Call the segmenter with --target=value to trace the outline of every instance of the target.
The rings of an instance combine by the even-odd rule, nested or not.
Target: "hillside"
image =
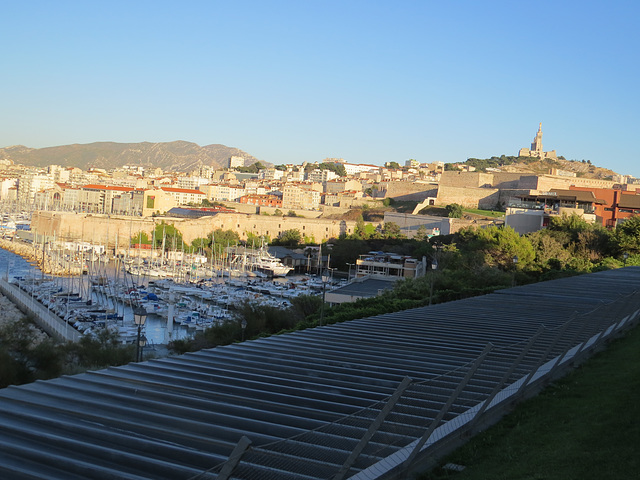
[[[87,144],[76,144],[36,149],[23,146],[13,146],[0,149],[0,159],[8,159],[17,164],[39,167],[45,167],[52,164],[67,167],[78,167],[86,170],[92,167],[108,169],[130,165],[137,165],[159,167],[166,171],[189,171],[201,165],[220,167],[227,167],[230,156],[239,156],[245,158],[245,165],[249,165],[259,160],[242,150],[218,144],[209,145],[202,147],[194,143],[182,141],[154,143],[147,142],[133,143],[98,142]]]
[[[487,171],[487,169],[497,169],[504,172],[542,174],[549,174],[552,168],[567,172],[573,172],[579,177],[604,179],[608,179],[617,173],[612,170],[595,166],[589,162],[573,160],[567,160],[561,157],[556,159],[547,158],[541,159],[534,157],[516,157],[503,155],[499,157],[492,157],[488,159],[469,158],[464,164],[474,166],[479,171]]]

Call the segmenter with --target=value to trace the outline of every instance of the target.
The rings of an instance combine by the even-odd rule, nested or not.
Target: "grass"
[[[611,343],[607,350],[598,354],[564,378],[548,387],[536,397],[524,402],[497,424],[478,435],[461,448],[442,460],[441,466],[449,462],[467,467],[461,473],[438,468],[418,476],[418,480],[517,480],[622,479],[639,478],[640,466],[640,328],[635,328],[624,337]]]
[[[466,213],[471,213],[484,216],[493,217],[503,217],[505,216],[505,212],[489,210],[473,209],[469,209],[465,208],[464,211]]]

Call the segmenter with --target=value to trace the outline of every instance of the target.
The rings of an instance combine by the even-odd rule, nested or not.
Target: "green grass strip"
[[[613,341],[605,351],[599,353],[567,376],[551,385],[537,396],[522,403],[499,423],[476,436],[468,443],[442,461],[441,466],[450,463],[466,467],[461,473],[439,468],[416,477],[422,480],[441,480],[445,479],[466,480],[512,480],[623,479],[640,478],[640,328],[635,328],[623,338]]]

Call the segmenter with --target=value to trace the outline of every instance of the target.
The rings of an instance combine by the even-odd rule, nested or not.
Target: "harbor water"
[[[86,290],[89,280],[86,275],[79,275],[59,277],[47,277],[40,270],[37,265],[29,262],[22,257],[7,250],[0,248],[0,273],[9,283],[26,283],[28,288],[36,288],[48,279],[59,285],[61,290],[68,291],[78,291],[81,284]],[[168,329],[167,318],[149,313],[142,333],[146,337],[149,347],[161,344],[166,344],[174,340],[192,337],[195,333],[186,327],[174,324]],[[133,319],[133,311],[131,306],[121,301],[114,303],[112,299],[108,306],[116,311],[123,318],[110,321],[118,323],[117,327],[129,329],[133,335],[137,333]],[[99,293],[92,292],[91,299],[97,306],[106,301]],[[115,273],[115,268],[110,268],[107,272]]]

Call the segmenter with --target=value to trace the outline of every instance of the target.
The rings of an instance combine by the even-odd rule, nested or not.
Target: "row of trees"
[[[40,341],[34,340],[35,325],[32,318],[25,317],[17,321],[4,324],[0,330],[0,389],[7,386],[29,383],[34,381],[55,378],[61,375],[79,373],[90,370],[126,364],[135,358],[135,347],[131,345],[122,345],[116,333],[105,329],[98,331],[95,336],[85,335],[76,344],[72,342],[61,344],[50,338]]]

